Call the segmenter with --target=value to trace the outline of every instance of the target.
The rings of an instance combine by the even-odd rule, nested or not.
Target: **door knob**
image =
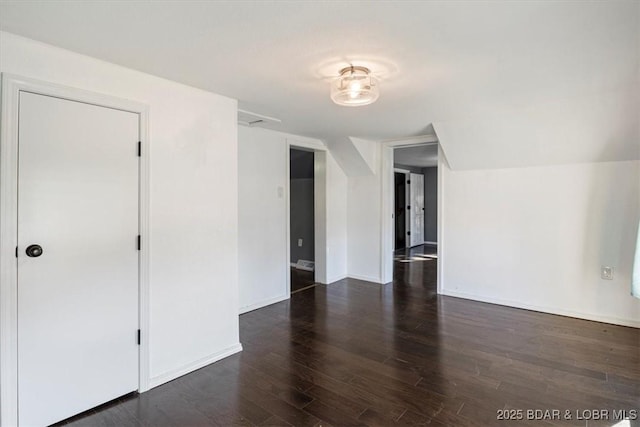
[[[27,256],[32,257],[38,257],[42,255],[43,251],[42,247],[40,245],[34,244],[27,247],[25,253],[26,251]]]

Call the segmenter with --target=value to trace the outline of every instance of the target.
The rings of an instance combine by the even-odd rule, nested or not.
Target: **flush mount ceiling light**
[[[340,70],[340,76],[331,83],[331,98],[335,104],[346,106],[361,106],[370,104],[376,101],[379,96],[378,80],[372,76],[369,69],[365,67],[351,65]]]

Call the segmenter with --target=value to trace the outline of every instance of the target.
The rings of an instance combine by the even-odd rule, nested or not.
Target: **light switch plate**
[[[601,266],[601,278],[607,280],[613,280],[614,272],[614,268],[609,266]]]

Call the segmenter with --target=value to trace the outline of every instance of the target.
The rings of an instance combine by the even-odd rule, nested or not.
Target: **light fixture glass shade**
[[[361,106],[370,104],[376,101],[379,96],[379,89],[377,79],[371,75],[369,69],[365,67],[355,66],[351,66],[345,68],[340,71],[340,76],[331,85],[331,98],[336,104],[346,106]]]

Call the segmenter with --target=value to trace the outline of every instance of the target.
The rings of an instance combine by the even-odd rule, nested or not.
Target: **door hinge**
[[[141,156],[142,149],[141,142],[140,140],[138,143],[138,154],[137,152],[138,157],[142,157]]]
[[[407,231],[407,235],[409,235],[410,237],[411,232],[409,231]]]
[[[137,331],[137,344],[140,345],[141,343],[141,331],[139,328]]]
[[[141,237],[139,234],[137,237],[137,250],[140,251],[141,249]]]
[[[412,182],[409,180],[407,180],[407,184],[410,184]]]
[[[16,246],[15,251],[15,257],[18,258],[18,246]]]
[[[410,210],[411,208],[410,204],[408,207],[407,205],[407,210]]]

